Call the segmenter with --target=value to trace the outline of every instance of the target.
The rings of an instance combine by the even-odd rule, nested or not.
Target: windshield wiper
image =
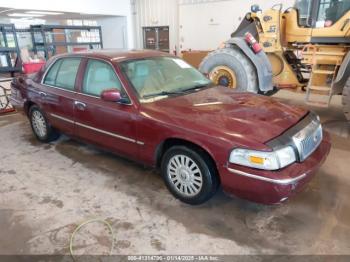
[[[163,96],[176,95],[184,94],[184,92],[182,91],[162,91],[162,92],[147,94],[143,96],[143,98],[147,98],[159,96]]]
[[[180,90],[183,92],[186,92],[195,90],[199,89],[197,90],[210,86],[211,83],[206,83],[208,84],[199,84],[192,87],[185,89]]]
[[[199,89],[206,87],[207,87],[212,83],[207,83],[209,84],[199,84],[195,86],[185,89],[178,90],[174,91],[163,91],[156,93],[147,94],[143,96],[143,98],[147,98],[161,96],[178,95],[180,95],[188,93],[190,91],[196,90]]]

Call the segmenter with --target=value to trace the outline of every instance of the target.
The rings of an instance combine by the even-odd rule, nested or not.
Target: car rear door
[[[44,76],[42,81],[40,94],[42,103],[41,104],[46,115],[52,125],[61,131],[69,135],[74,135],[74,103],[76,95],[77,76],[81,62],[81,58],[77,57],[67,57],[65,58],[61,58],[53,62]]]
[[[74,108],[76,129],[78,137],[94,143],[131,158],[136,158],[138,145],[142,142],[136,141],[136,128],[137,110],[129,98],[112,64],[104,60],[92,59],[88,59],[83,78],[81,82],[80,90],[77,94]],[[117,88],[125,98],[123,103],[103,101],[100,97],[103,90]]]

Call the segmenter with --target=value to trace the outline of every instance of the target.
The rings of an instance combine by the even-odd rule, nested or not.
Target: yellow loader
[[[247,13],[240,25],[223,47],[208,54],[198,68],[214,82],[237,90],[270,95],[281,89],[305,90],[305,103],[312,105],[328,107],[333,95],[341,95],[345,116],[350,122],[350,0],[297,0],[294,6],[282,12],[282,5],[275,5],[270,10],[262,11],[257,4],[251,7],[251,12]]]

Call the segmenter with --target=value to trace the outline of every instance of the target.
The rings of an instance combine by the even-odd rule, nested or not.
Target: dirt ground
[[[90,219],[98,218],[108,221],[112,226],[114,233],[110,234],[107,227],[98,223],[88,224],[78,232],[74,241],[74,249],[77,254],[107,254],[111,245],[111,237],[114,237],[115,244],[112,253],[119,254],[350,254],[350,199],[349,195],[350,181],[350,152],[349,125],[345,120],[340,107],[340,99],[336,96],[330,109],[314,109],[320,115],[324,127],[331,132],[333,144],[330,156],[305,191],[282,205],[276,206],[263,206],[227,196],[221,191],[206,204],[196,207],[188,206],[174,199],[166,189],[157,171],[147,168],[63,136],[56,142],[49,144],[42,144],[36,141],[32,134],[27,119],[19,114],[0,116],[0,254],[69,254],[69,242],[74,229],[81,223]],[[303,96],[289,92],[279,92],[275,97],[288,103],[303,104]]]

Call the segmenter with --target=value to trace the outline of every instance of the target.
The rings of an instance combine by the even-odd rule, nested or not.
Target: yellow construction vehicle
[[[277,5],[263,12],[258,5],[253,5],[237,29],[223,47],[208,54],[199,66],[200,71],[206,74],[214,83],[234,88],[238,91],[246,91],[269,95],[283,88],[298,90],[304,90],[306,94],[305,99],[307,104],[328,107],[333,95],[341,94],[345,116],[350,120],[350,0],[297,0],[294,7],[282,11],[282,5]]]

